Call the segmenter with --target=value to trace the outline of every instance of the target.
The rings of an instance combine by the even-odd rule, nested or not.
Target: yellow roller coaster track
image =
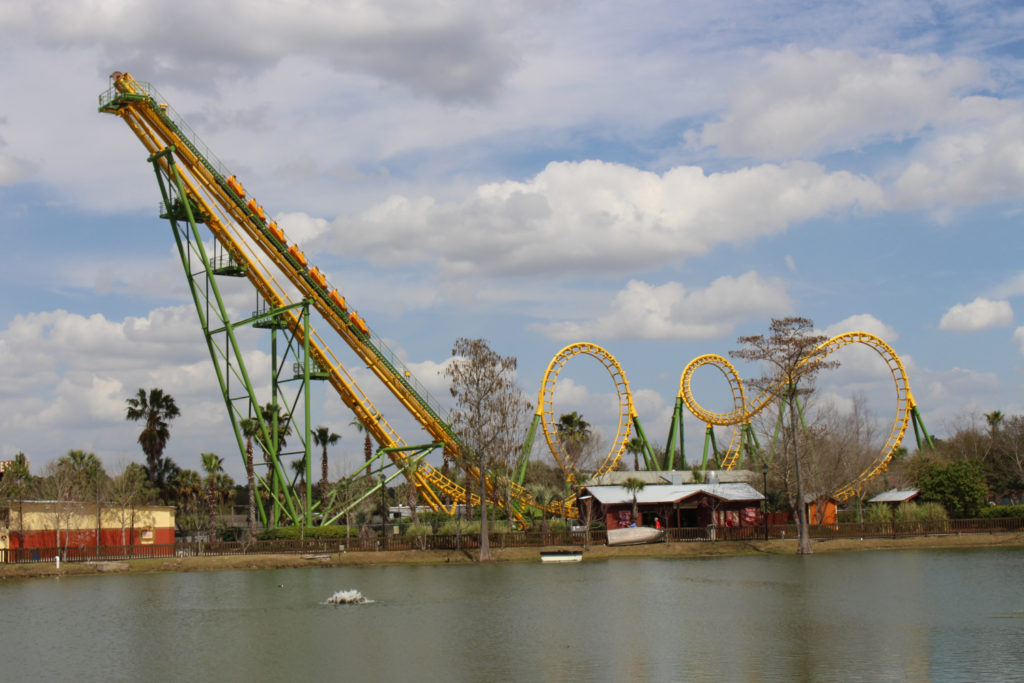
[[[693,415],[708,425],[737,427],[747,424],[770,404],[774,403],[785,388],[782,383],[775,384],[748,402],[742,382],[732,364],[721,356],[711,354],[697,357],[686,366],[680,378],[679,396]],[[850,332],[828,339],[801,361],[801,366],[810,367],[839,349],[852,344],[866,345],[880,355],[889,369],[896,389],[896,414],[888,437],[877,458],[855,479],[836,490],[833,495],[838,500],[843,501],[857,494],[873,478],[886,470],[890,461],[904,438],[915,405],[904,366],[892,348],[877,336],[864,332]],[[717,367],[725,376],[732,392],[733,410],[727,413],[716,413],[703,408],[692,395],[691,382],[694,372],[705,365]],[[737,465],[740,455],[739,429],[735,429],[722,467],[732,469]]]
[[[570,481],[574,481],[579,473],[575,471],[575,463],[571,462],[560,439],[554,414],[554,391],[559,374],[569,359],[579,355],[588,355],[598,360],[608,372],[615,386],[618,402],[618,419],[616,435],[609,452],[595,474],[599,475],[615,469],[620,461],[629,437],[631,422],[636,416],[628,383],[622,368],[611,354],[596,344],[583,342],[571,344],[559,351],[550,362],[543,379],[539,396],[537,414],[541,416],[544,436],[551,453]]]
[[[424,391],[414,388],[411,373],[396,367],[397,360],[382,355],[383,344],[355,312],[347,313],[347,302],[332,288],[321,271],[307,265],[306,258],[295,243],[289,243],[281,230],[252,198],[245,202],[245,191],[234,176],[228,176],[213,156],[149,84],[138,83],[130,74],[117,72],[111,78],[111,88],[100,96],[100,110],[120,117],[137,136],[168,178],[179,176],[199,218],[236,263],[243,266],[247,278],[263,298],[276,310],[291,305],[294,300],[268,266],[273,265],[300,298],[309,300],[322,317],[431,436],[453,454],[460,450],[457,440]],[[310,327],[310,353],[318,366],[328,372],[330,382],[345,404],[365,426],[382,449],[407,445],[355,382],[321,336]],[[412,477],[422,497],[435,509],[452,509],[459,503],[479,504],[479,498],[429,464],[421,462]],[[280,314],[291,331],[301,343],[305,336],[299,315],[293,309]],[[510,484],[512,498],[523,505],[537,507],[531,495],[518,485]],[[401,451],[391,451],[388,456],[400,467],[408,457]],[[172,164],[181,172],[172,173]]]

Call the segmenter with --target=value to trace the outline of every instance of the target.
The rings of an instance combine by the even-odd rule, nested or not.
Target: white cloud
[[[994,301],[983,298],[978,298],[968,304],[958,304],[952,307],[942,318],[939,324],[939,329],[960,332],[970,332],[1008,326],[1013,323],[1013,312],[1010,303],[1004,300]]]
[[[1006,298],[1020,296],[1024,296],[1024,271],[1011,277],[993,289],[990,294],[994,298]]]
[[[168,454],[182,466],[195,467],[199,451],[232,447],[222,403],[214,421],[196,416],[193,402],[218,395],[206,346],[192,307],[155,309],[147,316],[111,320],[100,314],[84,316],[60,310],[16,316],[0,334],[0,452],[7,454],[23,449],[33,461],[33,469],[73,448],[92,450],[111,467],[117,460],[142,457],[136,446],[137,428],[125,422],[125,398],[141,387],[161,387],[174,397],[184,412],[181,422],[208,426],[191,430],[173,429]],[[257,383],[269,372],[269,358],[260,363],[255,356],[248,356]]]
[[[949,132],[921,143],[913,152],[891,187],[893,205],[904,208],[927,208],[941,216],[949,207],[974,205],[989,201],[1016,198],[1024,193],[1024,114],[1019,104],[1013,103],[1011,111],[994,121],[976,124],[964,122],[957,132]]]
[[[311,242],[325,233],[328,228],[328,223],[325,219],[313,217],[301,212],[283,213],[274,216],[289,241],[301,245]]]
[[[857,314],[828,326],[825,330],[825,334],[831,337],[849,332],[860,331],[875,335],[887,342],[894,342],[899,336],[895,329],[879,320],[875,316],[868,314]]]
[[[943,423],[959,419],[968,414],[990,411],[999,407],[991,405],[994,398],[1002,395],[999,375],[991,372],[981,372],[967,368],[955,367],[948,370],[923,372],[922,382],[914,386],[924,385],[925,389],[923,396],[915,391],[915,397],[920,405],[927,409],[926,416],[926,425],[933,435],[937,434],[936,429]]]
[[[763,57],[764,70],[739,84],[734,90],[731,106],[721,121],[706,125],[700,134],[690,133],[691,142],[714,146],[727,154],[775,159],[817,155],[824,152],[854,149],[879,141],[897,141],[917,134],[961,104],[958,92],[985,85],[984,68],[972,60],[882,53],[870,55],[826,49],[803,51],[792,48]]]
[[[690,292],[678,281],[656,286],[633,279],[612,299],[608,313],[594,320],[578,322],[560,322],[532,326],[551,338],[561,340],[638,338],[643,339],[707,339],[731,335],[736,325],[752,317],[786,314],[793,308],[782,280],[761,277],[755,271],[736,277],[724,276],[711,283],[706,289]]]
[[[410,198],[397,195],[355,217],[337,219],[331,232],[332,243],[367,253],[378,263],[407,263],[434,259],[446,273],[532,274],[581,272],[613,274],[677,264],[680,259],[704,253],[721,244],[736,244],[786,231],[794,223],[831,214],[879,207],[881,189],[868,179],[846,172],[828,173],[818,164],[766,165],[732,172],[707,174],[699,167],[677,167],[661,175],[619,164],[587,161],[550,163],[542,172],[526,182],[510,181],[481,186],[461,204],[441,204],[429,197]]]
[[[0,186],[13,185],[27,178],[33,170],[31,166],[20,160],[5,154],[0,154]]]
[[[15,0],[5,3],[2,23],[7,41],[26,34],[45,47],[101,47],[106,65],[126,65],[166,82],[213,82],[229,78],[252,76],[293,55],[309,55],[331,65],[337,71],[365,74],[446,100],[479,100],[494,97],[518,61],[513,45],[505,35],[510,24],[516,23],[516,14],[500,6],[468,2],[425,3],[415,2],[368,3],[351,0],[342,2],[293,4],[261,0],[227,0],[213,4],[192,0],[155,5],[141,0],[71,3],[54,0]],[[189,26],[189,31],[168,31],[167,26]]]
[[[705,125],[701,132],[692,131],[686,136],[691,146],[710,145],[727,154],[767,159],[813,158],[829,152],[859,150],[872,144],[913,142],[909,154],[897,156],[877,178],[885,183],[891,206],[907,209],[926,209],[943,219],[951,208],[1022,196],[1024,187],[1024,108],[1019,101],[977,94],[993,86],[985,65],[972,59],[886,53],[863,54],[826,49],[803,51],[792,48],[765,56],[764,71],[738,85],[728,109],[720,121]]]
[[[1018,328],[1014,331],[1013,338],[1013,342],[1016,346],[1020,352],[1023,357],[1024,355],[1024,326]]]

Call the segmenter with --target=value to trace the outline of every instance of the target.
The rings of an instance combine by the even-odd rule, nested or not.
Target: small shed
[[[889,505],[895,507],[899,505],[911,501],[920,495],[920,489],[898,489],[894,488],[879,494],[866,501],[869,504],[879,503]]]
[[[807,494],[804,498],[806,517],[809,525],[833,525],[837,523],[838,513],[838,503],[836,499],[826,494]]]
[[[583,487],[579,499],[595,505],[594,516],[604,520],[608,529],[628,527],[634,524],[649,526],[661,525],[670,528],[716,526],[755,526],[760,523],[758,509],[764,496],[748,484],[742,483],[709,484],[649,485],[636,492],[636,503],[639,519],[633,519],[633,494],[623,486],[613,485]]]

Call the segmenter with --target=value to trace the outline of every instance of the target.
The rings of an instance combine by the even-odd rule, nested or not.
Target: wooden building
[[[764,496],[747,483],[720,483],[716,484],[651,484],[636,492],[636,505],[639,519],[633,519],[633,494],[623,486],[585,486],[577,499],[579,507],[589,506],[592,518],[604,521],[608,529],[623,528],[633,525],[672,528],[720,526],[757,526],[761,524],[760,509]]]
[[[830,496],[821,494],[809,494],[805,496],[805,504],[806,518],[809,525],[836,525],[838,517],[838,502]]]

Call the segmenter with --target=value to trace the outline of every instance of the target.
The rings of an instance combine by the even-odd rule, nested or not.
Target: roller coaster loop
[[[554,413],[554,390],[558,376],[568,360],[578,355],[588,355],[598,360],[608,372],[615,386],[618,400],[618,419],[615,438],[608,453],[597,470],[596,475],[615,469],[620,461],[629,437],[631,422],[636,416],[629,387],[623,370],[614,357],[604,349],[594,343],[573,343],[558,352],[551,361],[545,373],[538,399],[537,414],[540,418],[546,442],[556,462],[566,475],[567,481],[574,481],[578,474],[577,463],[573,462],[559,436]]]
[[[710,427],[714,425],[735,427],[729,448],[720,465],[725,469],[733,469],[740,460],[744,429],[748,429],[752,419],[780,397],[785,388],[782,382],[774,384],[752,400],[748,400],[744,387],[733,365],[721,356],[710,354],[697,357],[686,366],[680,378],[679,396],[693,415]],[[875,460],[852,481],[837,489],[833,495],[837,500],[843,501],[857,494],[872,478],[885,471],[906,432],[908,424],[912,419],[920,447],[921,432],[930,446],[931,440],[925,430],[912,395],[904,366],[892,348],[879,337],[865,332],[855,331],[832,337],[819,346],[800,363],[801,367],[810,368],[835,351],[852,344],[862,344],[876,351],[888,365],[896,390],[896,413],[887,440]],[[692,392],[691,383],[694,372],[705,365],[711,365],[719,369],[727,379],[732,393],[733,411],[725,413],[718,413],[707,410],[697,402]]]

